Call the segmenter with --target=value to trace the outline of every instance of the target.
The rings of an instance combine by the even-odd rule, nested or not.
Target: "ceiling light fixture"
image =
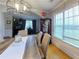
[[[17,12],[24,12],[25,13],[27,11],[31,11],[32,7],[30,4],[23,0],[18,0],[20,1],[14,0],[7,0],[6,4],[7,8],[8,12],[10,9],[10,11]],[[12,8],[8,8],[10,6]]]
[[[18,5],[16,2],[15,7],[17,10],[18,12],[19,8],[19,3]]]
[[[53,0],[50,0],[51,3]]]
[[[27,8],[25,5],[23,8],[24,12]]]

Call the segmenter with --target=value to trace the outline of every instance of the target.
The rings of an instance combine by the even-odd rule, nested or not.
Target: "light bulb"
[[[23,9],[25,11],[27,9],[25,5]]]
[[[15,8],[16,8],[18,12],[19,9],[19,4],[15,4]]]

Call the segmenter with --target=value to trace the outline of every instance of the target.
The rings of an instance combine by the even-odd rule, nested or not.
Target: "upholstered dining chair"
[[[45,57],[46,55],[47,50],[51,37],[48,33],[45,33],[42,41],[41,47],[44,54]]]
[[[4,36],[0,35],[0,43],[4,41],[3,37]]]
[[[23,37],[28,35],[28,30],[20,30],[18,33],[18,35],[21,35]]]
[[[42,43],[39,49],[42,57],[42,59],[45,59],[46,57],[47,50],[51,37],[48,33],[45,33],[43,38]]]
[[[15,37],[15,42],[17,42],[21,41],[22,36],[23,37],[26,37],[28,35],[28,31],[26,30],[20,30],[16,36]]]
[[[40,46],[41,45],[41,41],[43,34],[43,32],[41,30],[37,35],[37,45]]]

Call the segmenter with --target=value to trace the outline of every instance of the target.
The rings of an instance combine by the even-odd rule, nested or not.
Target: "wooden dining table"
[[[41,59],[41,58],[37,44],[35,35],[31,35],[29,36],[23,37],[22,36],[21,41],[17,42],[14,41],[4,52],[0,55],[0,59]]]

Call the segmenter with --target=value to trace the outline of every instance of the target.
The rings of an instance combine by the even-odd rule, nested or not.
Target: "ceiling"
[[[30,4],[31,4],[33,8],[39,9],[48,10],[55,7],[61,0],[24,0],[26,1]],[[62,0],[62,1],[63,1],[64,0]]]
[[[31,11],[32,11],[38,14],[42,11],[49,12],[49,10],[54,10],[56,7],[57,6],[65,0],[10,0],[11,1],[10,5],[15,1],[17,4],[19,1],[23,1],[24,4],[29,4],[29,7],[31,7]],[[9,1],[9,0],[0,0],[0,4],[5,5],[6,5],[6,2]]]

